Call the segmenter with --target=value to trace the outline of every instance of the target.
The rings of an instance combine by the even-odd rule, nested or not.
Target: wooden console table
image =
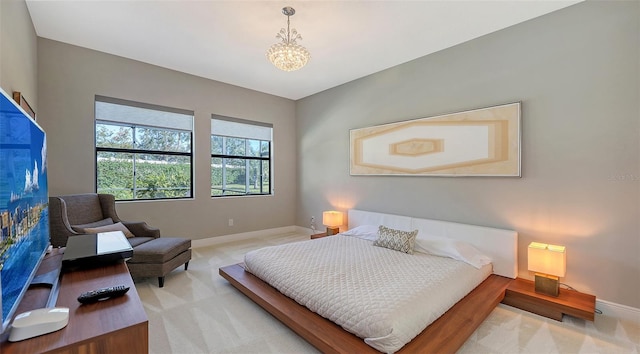
[[[86,269],[63,273],[56,306],[69,308],[69,321],[67,326],[61,330],[19,342],[8,342],[8,330],[0,337],[0,350],[3,354],[22,353],[148,353],[148,319],[125,262],[121,261],[114,264],[91,269]],[[77,300],[78,295],[87,291],[117,285],[124,285],[131,288],[124,296],[107,300],[92,304],[81,305]],[[42,296],[43,289],[35,288],[29,290],[19,307],[17,313],[45,307],[47,296]],[[41,265],[41,269],[49,269],[54,265],[60,266],[61,254],[58,250],[54,250]]]

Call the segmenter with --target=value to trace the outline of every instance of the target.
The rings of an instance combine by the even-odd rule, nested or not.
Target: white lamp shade
[[[532,242],[528,248],[528,269],[535,272],[560,277],[564,277],[566,272],[566,250],[564,246],[551,245],[542,243]]]
[[[342,225],[343,223],[343,215],[341,212],[335,211],[327,211],[323,212],[323,225],[330,227],[337,227]]]

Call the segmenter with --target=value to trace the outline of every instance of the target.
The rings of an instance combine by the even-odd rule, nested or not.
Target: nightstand
[[[311,235],[311,237],[309,238],[314,239],[326,237],[328,236],[326,232],[322,233],[319,233]]]
[[[595,296],[579,292],[560,288],[559,297],[554,297],[542,294],[539,294],[534,291],[534,282],[526,279],[516,278],[507,288],[502,303],[527,311],[556,320],[561,321],[564,314],[583,319],[593,321],[595,312]]]

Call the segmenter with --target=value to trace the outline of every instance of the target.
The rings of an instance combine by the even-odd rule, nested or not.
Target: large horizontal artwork
[[[520,102],[497,106],[364,128],[350,130],[350,175],[400,175],[423,176],[498,176],[517,177],[521,176],[520,159]]]

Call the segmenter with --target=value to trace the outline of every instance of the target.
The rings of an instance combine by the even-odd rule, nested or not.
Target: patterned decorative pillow
[[[405,231],[388,228],[382,225],[380,225],[378,229],[378,237],[373,244],[375,246],[383,247],[409,254],[413,254],[415,240],[419,230],[409,231]]]

